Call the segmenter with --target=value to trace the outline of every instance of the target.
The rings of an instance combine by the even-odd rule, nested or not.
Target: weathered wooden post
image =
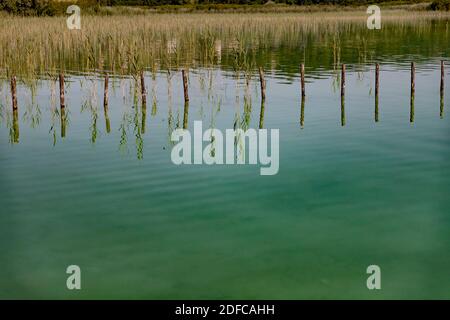
[[[183,69],[182,72],[183,83],[184,95],[185,104],[184,105],[183,127],[183,129],[187,129],[188,127],[188,122],[189,104],[188,85],[188,71],[187,71]]]
[[[108,109],[109,95],[108,96],[109,88],[109,77],[108,73],[105,74],[104,85],[104,106],[105,112]]]
[[[16,80],[16,76],[12,76],[11,79],[11,90],[12,102],[12,106],[13,112],[15,109],[16,111],[18,107],[17,104],[17,93]]]
[[[183,69],[182,71],[183,85],[184,93],[184,97],[185,103],[188,102],[189,102],[188,87],[188,71],[187,71]]]
[[[375,122],[378,122],[379,120],[379,74],[380,68],[378,63],[376,63],[375,82]]]
[[[301,76],[301,86],[302,98],[306,97],[305,96],[305,71],[304,64],[301,64],[300,70]]]
[[[64,75],[65,74],[61,73],[59,75],[60,94],[60,105],[61,109],[65,107],[65,101],[64,84]]]
[[[266,94],[265,93],[266,88],[266,84],[264,76],[264,72],[262,67],[259,67],[260,84],[261,88],[261,97],[262,101],[265,101]]]
[[[141,71],[140,77],[141,79],[141,88],[142,104],[143,106],[146,105],[146,95],[145,82],[144,71]]]

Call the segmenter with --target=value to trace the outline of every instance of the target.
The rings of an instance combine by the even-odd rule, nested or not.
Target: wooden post
[[[109,74],[107,73],[105,74],[104,85],[104,112],[106,131],[108,133],[110,133],[110,122],[108,114],[109,94]]]
[[[62,73],[59,74],[60,93],[60,105],[61,109],[65,107],[65,101],[64,84],[64,74]]]
[[[189,102],[188,87],[188,71],[187,71],[183,69],[182,71],[183,85],[184,93],[184,97],[185,103],[188,102]]]
[[[18,107],[17,104],[17,95],[16,80],[16,76],[12,76],[11,79],[11,90],[12,102],[12,106],[13,112],[15,109],[16,111]]]
[[[341,96],[345,96],[345,72],[346,68],[345,64],[342,64],[341,79]]]
[[[378,63],[376,63],[375,88],[375,122],[378,122],[379,120],[379,74],[380,68]]]
[[[264,101],[266,96],[265,94],[266,84],[264,76],[264,72],[262,68],[263,67],[259,67],[260,82],[261,88],[261,97],[262,101]]]
[[[105,74],[104,85],[104,106],[105,112],[108,108],[108,101],[109,81],[109,77],[108,73]]]
[[[140,74],[141,80],[141,88],[142,104],[143,106],[146,105],[146,95],[145,82],[144,71],[141,71],[141,76]]]
[[[302,98],[306,97],[305,96],[305,71],[304,64],[301,64],[300,70],[301,76],[301,86]]]

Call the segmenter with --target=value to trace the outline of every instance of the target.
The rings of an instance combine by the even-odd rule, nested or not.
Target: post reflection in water
[[[248,90],[249,90],[249,85],[247,84],[246,88],[246,92],[244,96],[244,107],[242,120],[241,125],[242,129],[245,131],[249,128],[250,124],[252,109],[252,103],[250,94]]]
[[[183,126],[183,129],[187,129],[188,127],[188,120],[189,106],[189,102],[187,101],[185,101],[184,108]]]
[[[98,116],[97,111],[95,108],[92,108],[91,113],[92,111],[91,116],[92,116],[91,121],[92,121],[90,129],[91,129],[91,143],[94,144],[96,143],[98,131],[97,126],[97,120]]]
[[[173,107],[172,98],[172,85],[171,80],[172,76],[169,70],[167,73],[167,96],[168,114],[167,118],[168,126],[168,139],[169,143],[172,143],[171,139],[171,135],[174,129],[174,121],[172,107]]]
[[[64,138],[66,137],[66,121],[67,123],[65,108],[61,108],[60,114],[61,128],[61,137]]]
[[[141,130],[142,134],[145,134],[146,124],[146,114],[147,108],[146,104],[146,100],[143,96],[141,111]]]
[[[440,117],[442,120],[444,113],[444,78],[445,74],[444,67],[444,60],[441,60],[441,65],[440,84]]]
[[[19,128],[18,111],[19,110],[15,109],[13,111],[13,121],[12,125],[10,129],[10,139],[11,143],[19,143]]]
[[[154,107],[156,100],[156,90],[153,90],[153,101],[147,100],[147,93],[142,73],[140,81],[135,78],[135,85],[130,87],[129,97],[133,104],[133,112],[124,115],[124,125],[120,125],[120,145],[124,146],[126,142],[126,132],[131,125],[134,130],[133,134],[136,138],[136,143],[138,158],[143,158],[143,139],[146,131],[147,101],[151,104],[150,108]],[[88,88],[88,95],[82,104],[81,111],[90,111],[90,121],[88,125],[91,143],[96,143],[99,131],[97,122],[99,116],[98,112],[97,93],[96,87],[98,83],[104,84],[104,102],[103,100],[106,133],[111,135],[111,128],[109,106],[108,91],[108,80],[111,84],[110,76],[106,75],[104,79],[100,78],[92,84],[92,88]],[[60,125],[60,137],[65,138],[68,132],[67,128],[69,124],[70,109],[66,106],[61,108],[55,107],[54,80],[49,81],[51,100],[51,132],[55,145],[58,134],[58,121]],[[167,103],[168,111],[167,119],[169,142],[172,131],[176,128],[188,129],[189,119],[189,101],[185,102],[182,120],[180,111],[173,112],[171,74],[167,72],[167,90],[168,98]],[[253,95],[250,89],[250,83],[247,78],[245,89],[243,113],[237,111],[235,124],[233,128],[242,128],[245,132],[250,126],[252,116],[258,110],[252,110],[252,101]],[[341,71],[337,73],[336,87],[340,83],[340,91],[341,102],[340,108],[341,127],[346,126],[345,94],[346,88],[346,68],[343,64]],[[23,115],[23,123],[34,128],[41,122],[41,112],[38,104],[33,102]],[[19,116],[17,110],[7,116],[7,126],[11,143],[19,143]],[[373,116],[375,123],[380,122],[380,92],[379,88],[380,80],[380,67],[376,63],[375,72],[375,90]],[[415,85],[416,65],[411,62],[410,112],[409,123],[415,123]],[[444,83],[441,70],[439,113],[440,119],[444,118],[445,96]],[[265,123],[265,99],[261,97],[258,127],[263,130]],[[302,95],[299,121],[301,130],[305,125],[305,119],[306,97]],[[239,109],[239,89],[236,90],[236,109]],[[215,103],[211,93],[209,88],[208,93],[208,102]],[[211,124],[216,123],[214,111],[211,120]],[[156,76],[151,86],[156,89]],[[218,112],[222,101],[217,100]],[[390,103],[388,98],[385,103]],[[312,114],[314,119],[314,111]]]
[[[378,63],[376,64],[375,77],[375,122],[378,122],[379,120],[379,72],[380,68]]]
[[[341,126],[345,126],[346,125],[345,110],[345,96],[343,95],[341,95]]]
[[[376,94],[375,99],[375,110],[374,114],[375,118],[375,122],[378,122],[379,120],[379,99],[378,94]]]
[[[413,88],[411,92],[410,105],[410,123],[414,123],[415,113],[415,95]]]
[[[156,83],[157,85],[156,76],[156,72],[152,72],[152,103],[151,116],[156,116],[157,112],[157,105],[158,103],[157,92]]]
[[[414,121],[414,112],[415,94],[415,63],[413,62],[411,62],[411,89],[410,108],[410,123],[413,123]]]
[[[345,79],[346,65],[344,64],[342,64],[341,75],[341,126],[345,126],[345,83],[346,77]]]
[[[304,118],[305,104],[305,100],[307,100],[303,97],[302,97],[301,101],[301,105],[300,122],[301,127],[303,130],[304,124]]]
[[[264,121],[265,107],[265,101],[263,100],[261,100],[260,119],[259,117],[259,129],[263,129],[264,125]]]
[[[110,123],[110,121],[108,113],[108,109],[106,108],[104,108],[104,114],[105,120],[106,132],[109,134],[111,130]]]
[[[143,133],[142,124],[144,120],[142,117],[141,122],[139,122],[139,112],[138,107],[136,107],[133,119],[134,125],[134,130],[136,141],[136,155],[138,160],[143,159],[143,153],[144,143],[142,135]]]
[[[146,93],[145,82],[145,78],[144,71],[141,71],[141,75],[140,73],[141,79],[141,84],[140,82],[141,89],[142,105],[146,105]]]
[[[110,131],[110,120],[108,114],[108,99],[109,101],[108,95],[108,91],[109,75],[107,74],[105,75],[104,84],[104,113],[105,121],[106,131],[109,135]]]

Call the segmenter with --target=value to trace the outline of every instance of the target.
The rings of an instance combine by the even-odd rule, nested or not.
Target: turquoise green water
[[[260,176],[259,165],[175,166],[170,159],[170,132],[183,125],[184,113],[181,77],[180,72],[159,72],[154,80],[150,73],[146,73],[147,107],[143,109],[131,78],[111,79],[109,108],[106,115],[102,107],[103,82],[94,76],[67,75],[65,129],[62,129],[58,103],[59,95],[49,80],[40,80],[33,95],[25,84],[19,83],[19,110],[16,122],[11,110],[9,88],[6,80],[1,88],[0,157],[0,298],[129,298],[170,299],[210,298],[301,299],[338,298],[362,299],[399,298],[450,298],[450,118],[446,115],[450,102],[450,67],[447,63],[444,105],[441,109],[439,90],[440,72],[439,61],[449,49],[447,43],[422,34],[421,51],[409,56],[408,38],[402,38],[389,57],[389,47],[372,58],[382,60],[378,123],[375,120],[374,87],[374,67],[371,62],[357,63],[350,57],[341,59],[348,67],[343,127],[338,74],[323,61],[324,68],[307,67],[307,93],[302,122],[298,73],[287,74],[283,67],[266,68],[267,88],[263,128],[280,130],[280,170],[276,176]],[[255,73],[247,86],[243,75],[239,79],[225,67],[191,70],[188,128],[192,129],[194,120],[202,120],[204,128],[259,127],[261,115],[259,83]],[[74,263],[82,269],[82,290],[72,292],[66,288],[66,268]],[[366,267],[373,264],[381,266],[382,290],[369,291],[366,286]],[[417,60],[416,91],[413,122],[411,122],[409,60]],[[280,59],[291,70],[297,70],[297,62]]]

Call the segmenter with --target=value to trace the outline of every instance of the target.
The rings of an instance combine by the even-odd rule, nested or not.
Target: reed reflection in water
[[[103,108],[105,125],[104,129],[106,134],[110,134],[114,129],[114,125],[111,121],[110,113],[111,101],[114,113],[117,109],[117,92],[113,91],[111,100],[109,86],[111,78],[114,88],[114,83],[120,82],[122,93],[123,114],[122,121],[115,121],[119,128],[120,135],[119,149],[128,153],[129,131],[133,132],[137,158],[142,160],[144,153],[144,141],[147,124],[147,92],[145,82],[145,71],[128,79],[121,77],[117,78],[113,75],[106,74],[98,78],[94,75],[90,75],[85,78],[66,74],[66,83],[70,84],[65,90],[65,101],[72,101],[79,93],[71,86],[79,80],[82,98],[81,113],[89,112],[90,116],[89,130],[91,143],[95,144],[102,133],[97,123],[98,117],[97,111],[99,88],[103,88]],[[260,68],[251,73],[245,70],[243,78],[239,76],[240,72],[230,73],[222,71],[221,77],[226,81],[219,85],[215,83],[212,69],[206,72],[198,71],[191,73],[192,77],[199,79],[200,89],[194,86],[190,89],[195,97],[191,100],[195,110],[201,105],[201,118],[203,118],[203,104],[202,99],[206,99],[209,110],[211,114],[210,127],[214,128],[223,100],[217,94],[229,84],[234,82],[235,90],[235,111],[234,120],[228,126],[245,130],[251,127],[263,128],[266,120],[266,93],[271,100],[271,83],[275,84],[279,80],[270,77],[266,80]],[[173,112],[173,102],[175,98],[177,107],[183,100],[183,93],[186,82],[178,82],[182,79],[179,72],[172,71],[152,74],[149,79],[153,97],[164,96],[163,107],[167,109],[167,118],[162,120],[167,121],[167,135],[169,143],[171,132],[176,128],[180,128],[178,113],[176,121]],[[48,90],[54,116],[60,120],[61,139],[67,136],[68,113],[73,109],[69,105],[56,110],[56,76],[48,80],[44,79],[38,81],[42,84],[38,90],[35,82],[30,89],[33,99],[27,108],[24,117],[31,127],[39,126],[42,117],[40,104],[35,102],[36,92],[42,96]],[[375,71],[375,103],[374,118],[375,122],[379,122],[380,77],[380,66],[376,62],[375,70],[365,67],[362,72],[352,67],[349,73],[350,77],[357,76],[358,81],[364,81],[364,74],[369,74]],[[301,74],[296,80],[283,85],[289,92],[295,92],[294,87],[296,83],[301,82],[300,109],[300,128],[304,128],[306,98],[304,87],[305,77],[303,67]],[[346,126],[346,65],[342,64],[339,74],[340,86],[340,121],[342,127]],[[412,123],[415,119],[415,92],[416,65],[412,62],[411,69],[410,114],[408,119]],[[19,112],[14,112],[13,121],[10,127],[10,143],[19,143]],[[197,120],[197,114],[193,119],[189,118],[190,104],[184,95],[182,128],[188,129],[190,121]],[[253,96],[260,94],[258,88],[262,90],[258,121],[253,123],[253,113],[252,104]],[[445,88],[442,76],[439,101],[440,107],[439,117],[444,118],[444,94]],[[319,89],[315,83],[321,79],[313,72],[308,76],[311,89]],[[54,133],[56,126],[52,121],[50,131],[54,145],[57,141]],[[178,86],[174,89],[177,95],[174,98],[172,79],[175,74]],[[161,85],[159,89],[155,82],[161,81],[164,76],[166,85]],[[352,84],[349,88],[350,95],[355,90],[359,90]],[[333,90],[327,92],[328,88],[319,88],[327,94],[333,94]],[[269,91],[265,93],[267,80]],[[158,90],[165,90],[165,96]],[[256,80],[259,74],[260,79],[259,84]],[[442,66],[440,75],[444,75]],[[20,92],[21,99],[25,92]],[[208,88],[206,91],[206,75]],[[97,85],[103,81],[103,86]],[[153,98],[154,105],[157,98]],[[26,88],[21,86],[20,91]],[[336,79],[332,76],[334,84]],[[253,84],[255,91],[251,90]]]

